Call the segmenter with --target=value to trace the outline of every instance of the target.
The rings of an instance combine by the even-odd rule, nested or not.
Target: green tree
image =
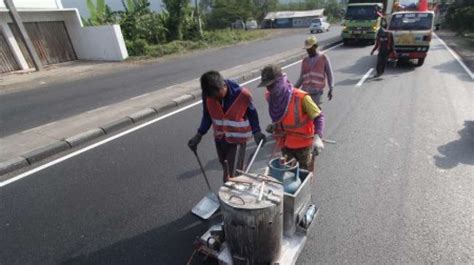
[[[167,11],[169,13],[169,17],[167,25],[168,32],[170,39],[175,40],[183,40],[183,25],[187,15],[190,15],[189,0],[163,0]]]
[[[116,12],[113,12],[109,6],[105,4],[105,0],[96,0],[96,4],[91,0],[87,0],[87,6],[90,16],[90,17],[86,19],[82,18],[84,25],[89,26],[95,26],[107,24],[115,24],[116,22]]]

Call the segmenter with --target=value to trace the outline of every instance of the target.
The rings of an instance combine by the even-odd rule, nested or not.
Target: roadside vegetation
[[[257,21],[259,25],[267,13],[272,11],[289,10],[307,10],[325,8],[330,19],[338,19],[340,7],[336,0],[306,0],[299,3],[280,4],[278,0],[199,0],[199,8],[192,7],[189,0],[163,0],[163,10],[159,12],[151,10],[149,0],[122,0],[123,10],[113,10],[105,4],[105,0],[86,0],[90,15],[90,18],[83,18],[84,25],[91,26],[114,24],[120,24],[128,51],[130,56],[159,57],[165,55],[184,52],[192,50],[234,44],[240,42],[262,38],[268,35],[267,31],[255,30],[232,29],[231,24],[239,20],[244,24],[248,21]]]
[[[474,0],[458,0],[453,3],[449,5],[445,18],[445,21],[449,28],[461,34],[465,34],[470,35],[473,39],[474,29]]]

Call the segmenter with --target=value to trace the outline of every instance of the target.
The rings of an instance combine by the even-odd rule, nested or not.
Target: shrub
[[[126,44],[127,50],[130,56],[140,56],[145,54],[147,50],[148,45],[146,41],[142,39],[139,39],[131,41],[126,41]]]

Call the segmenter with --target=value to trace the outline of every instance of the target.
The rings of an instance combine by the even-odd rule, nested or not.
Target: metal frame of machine
[[[283,221],[281,230],[283,234],[282,239],[280,257],[271,263],[284,265],[291,264],[295,264],[306,242],[308,232],[313,226],[313,222],[318,214],[318,210],[315,206],[311,204],[311,184],[313,177],[313,173],[307,171],[301,170],[300,179],[303,181],[294,194],[283,192]],[[234,264],[228,243],[225,238],[224,227],[224,222],[209,228],[202,236],[196,239],[195,244],[195,252],[202,254],[215,259],[222,265],[232,265]],[[263,183],[269,179],[268,175],[269,171],[267,167],[264,174],[257,175],[240,172],[244,175],[252,178]],[[233,185],[232,180],[223,185],[225,186]],[[245,262],[241,264],[249,264]],[[256,193],[255,196],[260,196]]]

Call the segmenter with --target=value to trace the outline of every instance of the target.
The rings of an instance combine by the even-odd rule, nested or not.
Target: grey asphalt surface
[[[354,85],[375,64],[376,56],[369,57],[370,47],[339,47],[329,52],[336,77],[334,99],[323,104],[327,123],[325,138],[337,141],[335,145],[327,144],[324,153],[317,159],[317,177],[314,183],[313,199],[320,207],[320,214],[297,263],[304,264],[473,264],[473,239],[474,117],[474,87],[454,58],[434,39],[432,49],[423,67],[417,68],[407,65],[388,70],[382,78],[368,80],[360,88]],[[196,161],[186,145],[199,123],[201,109],[198,105],[5,186],[1,188],[0,264],[185,264],[192,251],[192,240],[219,218],[204,222],[190,214],[190,210],[207,192]],[[212,139],[209,133],[198,148],[214,189],[221,185],[221,174]],[[259,112],[262,127],[269,123],[262,90],[249,83]],[[259,156],[255,169],[264,166],[270,155],[272,144],[267,144]],[[285,69],[291,80],[296,80],[300,65]],[[249,153],[255,149],[253,142],[249,147]]]
[[[0,96],[0,122],[1,126],[0,137],[2,137],[87,111],[118,102],[153,91],[197,78],[207,69],[218,69],[222,70],[230,68],[302,46],[304,39],[309,36],[309,31],[303,30],[288,30],[288,34],[282,35],[275,38],[257,41],[172,59],[164,63],[146,64],[138,68],[61,84],[49,84],[43,85],[39,84],[37,89],[18,92]],[[317,34],[318,40],[325,40],[340,35],[340,26],[334,26],[332,30],[321,34]]]

